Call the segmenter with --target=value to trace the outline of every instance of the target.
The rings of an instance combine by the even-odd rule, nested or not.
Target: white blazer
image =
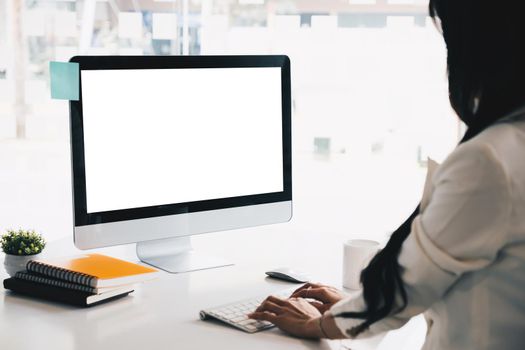
[[[419,216],[413,221],[411,234],[404,243],[398,259],[402,270],[402,276],[408,296],[408,305],[404,311],[373,324],[360,338],[401,327],[414,315],[424,313],[429,328],[423,349],[474,349],[478,350],[487,349],[525,350],[525,109],[521,109],[456,148],[433,174],[430,166]],[[333,316],[346,311],[364,311],[364,303],[361,294],[357,294],[332,306],[330,312]],[[336,317],[336,323],[343,333],[360,323],[362,320]]]

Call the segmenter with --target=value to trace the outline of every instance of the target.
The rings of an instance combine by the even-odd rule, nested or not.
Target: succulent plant
[[[20,229],[18,230],[7,230],[7,233],[1,236],[0,241],[1,248],[6,254],[22,256],[33,255],[40,253],[45,247],[46,243],[43,237],[33,230],[24,230]]]

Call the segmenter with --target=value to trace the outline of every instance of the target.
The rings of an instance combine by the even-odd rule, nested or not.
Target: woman
[[[403,326],[412,316],[423,313],[429,326],[424,349],[525,349],[525,155],[525,28],[522,17],[525,12],[525,2],[516,0],[493,1],[489,0],[430,0],[430,15],[442,32],[447,46],[450,102],[455,111],[468,127],[466,134],[458,147],[430,177],[431,182],[418,208],[394,233],[383,250],[377,254],[361,274],[363,289],[359,295],[346,297],[334,288],[311,283],[299,289],[286,301],[271,296],[252,314],[252,318],[270,321],[283,330],[295,336],[313,338],[364,337]]]

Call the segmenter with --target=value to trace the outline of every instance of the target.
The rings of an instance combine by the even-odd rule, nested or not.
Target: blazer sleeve
[[[410,318],[424,311],[441,298],[463,274],[484,268],[492,263],[507,240],[507,228],[511,211],[511,200],[508,180],[503,167],[490,145],[470,142],[460,145],[439,168],[432,180],[433,191],[428,201],[414,220],[411,227],[411,233],[402,246],[398,260],[408,300],[407,307],[402,311],[375,323],[357,337],[365,337],[403,326]],[[362,320],[339,317],[336,315],[346,311],[365,311],[365,303],[360,293],[333,305],[330,311],[343,334],[362,322]],[[398,304],[401,296],[397,296]]]

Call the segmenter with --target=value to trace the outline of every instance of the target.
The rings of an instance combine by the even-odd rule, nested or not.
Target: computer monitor
[[[290,221],[292,213],[290,61],[287,56],[267,56],[77,56],[72,58],[80,67],[80,100],[70,102],[74,219],[74,243],[80,249],[137,243],[137,255],[142,261],[170,272],[183,272],[228,264],[191,250],[190,235]]]

